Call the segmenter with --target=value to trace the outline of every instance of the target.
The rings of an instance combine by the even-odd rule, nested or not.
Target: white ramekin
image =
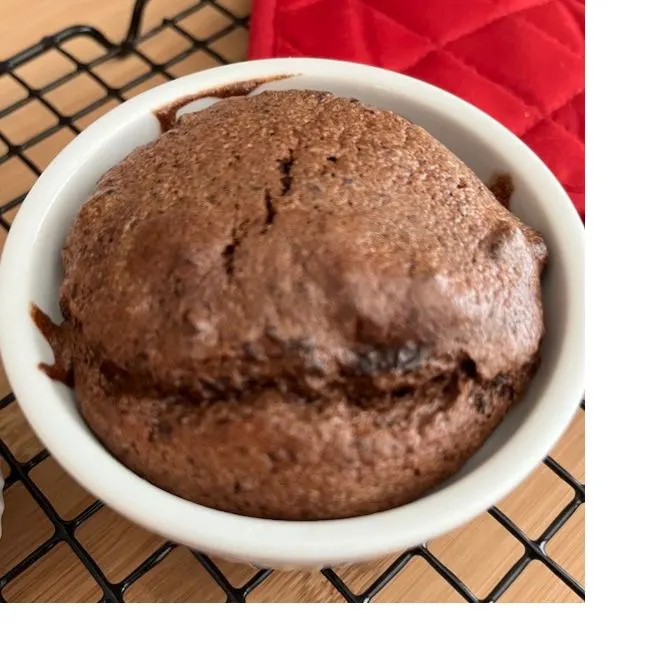
[[[247,62],[203,71],[159,86],[119,106],[90,126],[56,157],[31,190],[15,220],[4,249],[0,269],[0,348],[6,371],[25,416],[51,454],[86,489],[130,519],[166,537],[198,549],[263,567],[315,567],[370,558],[423,542],[460,525],[495,503],[521,482],[547,454],[571,420],[582,396],[584,356],[584,228],[571,202],[548,168],[515,136],[480,110],[437,88],[399,74],[352,63],[298,58]],[[544,235],[551,255],[544,286],[547,335],[544,342],[542,367],[527,395],[458,475],[430,494],[408,505],[374,515],[333,521],[309,522],[273,521],[243,517],[199,506],[154,487],[115,460],[92,435],[76,409],[73,393],[38,370],[39,362],[53,358],[50,350],[30,319],[30,303],[35,303],[55,318],[59,315],[58,290],[61,279],[60,251],[67,229],[100,175],[137,146],[156,138],[160,130],[152,111],[174,100],[229,83],[287,74],[296,76],[264,87],[324,89],[395,111],[430,131],[487,181],[496,172],[510,172],[515,182],[511,210]]]

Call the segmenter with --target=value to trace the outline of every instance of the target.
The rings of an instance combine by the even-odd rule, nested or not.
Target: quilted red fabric
[[[422,79],[460,96],[493,116],[525,141],[547,164],[561,181],[584,220],[584,122],[585,100],[584,69],[585,0],[254,0],[249,58],[266,58],[280,56],[312,56],[357,61],[395,70]]]

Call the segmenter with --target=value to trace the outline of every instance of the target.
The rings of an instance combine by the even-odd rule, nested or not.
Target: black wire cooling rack
[[[173,79],[180,63],[199,52],[205,54],[205,66],[231,63],[214,45],[236,30],[248,28],[248,16],[239,15],[226,5],[226,0],[200,0],[142,34],[141,28],[145,9],[150,0],[136,0],[124,39],[114,42],[96,28],[84,25],[69,26],[0,63],[0,85],[5,78],[20,90],[21,97],[3,108],[0,90],[0,191],[3,185],[3,167],[17,160],[33,173],[34,180],[41,172],[41,167],[25,152],[65,129],[78,134],[85,117],[112,102],[120,102],[152,78]],[[405,551],[362,592],[355,591],[334,569],[324,569],[321,573],[347,602],[369,602],[415,558],[420,557],[468,602],[496,602],[533,561],[539,561],[584,601],[584,586],[547,553],[547,545],[585,501],[585,486],[549,456],[544,462],[557,478],[568,485],[574,495],[538,538],[532,539],[501,510],[494,507],[487,512],[523,546],[523,553],[497,582],[486,597],[479,599],[461,579],[424,545]],[[59,544],[67,545],[83,564],[102,591],[100,602],[123,602],[125,591],[167,557],[177,545],[170,542],[164,543],[124,579],[118,582],[111,582],[76,534],[80,526],[104,507],[97,500],[71,520],[62,517],[30,474],[50,456],[45,449],[25,461],[18,458],[0,438],[0,455],[9,467],[9,474],[5,478],[5,491],[17,482],[21,483],[55,528],[52,536],[0,576],[0,602],[6,602],[2,591]],[[23,141],[1,130],[2,120],[35,102],[55,117],[49,125]],[[258,570],[244,585],[235,586],[207,555],[191,551],[203,568],[225,593],[228,602],[242,602],[272,574],[271,570]],[[59,110],[49,98],[52,92],[76,79],[89,78],[101,88],[101,96],[67,114]],[[53,52],[65,58],[70,65],[69,71],[42,85],[28,82],[20,72],[23,67]],[[142,72],[117,87],[108,82],[98,71],[104,63],[135,56]],[[216,10],[225,24],[213,33],[196,36],[182,26],[184,21],[206,7]],[[147,55],[147,45],[164,30],[173,30],[188,46],[166,59]],[[7,191],[5,179],[5,192],[0,194],[0,226],[9,231],[11,218],[25,198],[28,188]],[[76,41],[93,42],[96,55],[89,59],[76,56],[66,45]],[[12,393],[0,397],[0,412],[15,402]]]

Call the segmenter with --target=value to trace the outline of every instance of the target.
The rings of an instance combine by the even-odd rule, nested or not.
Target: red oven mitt
[[[584,0],[254,0],[249,51],[250,58],[298,56],[322,57],[362,62],[398,71],[421,79],[454,93],[489,113],[525,141],[546,163],[560,180],[584,220],[584,112],[585,100],[584,67]]]

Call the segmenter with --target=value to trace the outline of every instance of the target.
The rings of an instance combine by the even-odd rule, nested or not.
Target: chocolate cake
[[[511,214],[462,162],[424,130],[397,115],[320,91],[279,91],[226,99],[203,111],[186,115],[153,143],[139,148],[104,175],[74,222],[63,251],[64,278],[59,299],[64,321],[51,338],[57,350],[58,376],[72,379],[81,413],[102,443],[124,464],[159,487],[199,504],[244,515],[282,519],[327,519],[373,513],[414,500],[457,471],[482,444],[526,388],[537,367],[543,328],[540,276],[548,253],[541,237]]]

